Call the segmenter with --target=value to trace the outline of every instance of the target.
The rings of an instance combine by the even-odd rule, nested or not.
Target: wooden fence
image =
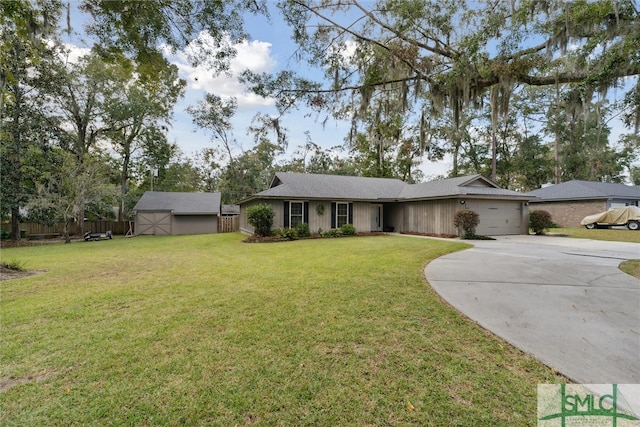
[[[218,218],[218,232],[221,233],[235,232],[239,231],[239,216],[222,216]]]
[[[104,233],[111,230],[114,235],[124,235],[129,231],[130,223],[128,222],[100,221],[84,221],[84,228],[85,232],[89,231],[97,233]],[[20,229],[22,234],[26,233],[26,236],[39,235],[53,235],[58,234],[62,235],[64,228],[64,223],[60,223],[50,226],[34,223],[20,223]],[[75,235],[80,233],[79,225],[75,223],[71,223],[68,228],[70,234]],[[7,231],[11,231],[11,224],[7,223],[3,223],[1,228]],[[133,220],[130,225],[133,232]]]
[[[114,235],[134,234],[134,221],[121,222],[107,221],[85,221],[84,226],[85,232],[90,231],[96,233],[104,233],[111,230]],[[64,223],[60,223],[50,226],[34,223],[20,223],[20,229],[24,235],[26,232],[26,237],[37,235],[43,236],[62,235],[64,227]],[[235,232],[239,231],[239,216],[222,216],[218,218],[218,233],[224,233]],[[76,223],[69,224],[69,231],[71,235],[76,235],[80,233],[79,227]],[[11,225],[7,223],[3,223],[1,227],[4,230],[11,231]]]

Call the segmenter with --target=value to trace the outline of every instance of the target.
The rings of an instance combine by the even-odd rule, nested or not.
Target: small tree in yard
[[[530,227],[536,235],[541,235],[545,234],[545,229],[552,228],[553,224],[550,213],[546,211],[542,210],[535,210],[530,212],[529,217],[529,225]]]
[[[454,219],[454,226],[458,228],[458,230],[462,232],[462,237],[466,239],[474,237],[476,228],[479,223],[479,215],[473,210],[466,209],[457,212]]]
[[[66,151],[58,150],[59,161],[57,173],[51,175],[43,182],[37,183],[38,193],[27,206],[37,212],[47,212],[54,216],[55,220],[61,220],[64,224],[63,233],[66,243],[70,243],[70,234],[69,227],[73,220],[82,221],[86,206],[92,203],[100,204],[105,201],[114,200],[117,194],[115,186],[108,183],[106,167],[101,163],[85,154],[82,163],[78,161],[75,155]]]
[[[263,237],[270,236],[273,224],[274,211],[270,205],[266,204],[261,204],[259,205],[255,205],[247,208],[247,217],[249,224],[253,226],[256,234]]]

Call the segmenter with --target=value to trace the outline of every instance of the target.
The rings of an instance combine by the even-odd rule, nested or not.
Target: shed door
[[[136,216],[136,234],[151,235],[167,235],[171,234],[171,214],[168,212],[138,212]]]
[[[495,235],[514,235],[522,233],[521,228],[522,217],[521,202],[505,201],[496,201],[484,200],[482,201],[467,201],[467,207],[477,212],[479,215],[480,222],[476,230],[477,234],[490,236]]]

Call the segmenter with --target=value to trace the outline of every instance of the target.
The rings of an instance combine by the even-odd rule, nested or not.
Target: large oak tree
[[[453,152],[464,133],[465,111],[470,108],[488,108],[493,130],[508,115],[512,94],[524,87],[560,87],[569,92],[570,108],[578,109],[592,101],[594,93],[605,94],[610,88],[623,87],[627,92],[627,113],[638,123],[639,111],[638,100],[640,65],[640,19],[636,3],[631,0],[556,1],[522,0],[496,0],[474,1],[450,0],[425,1],[405,0],[379,0],[375,4],[356,0],[289,0],[278,3],[299,46],[296,56],[323,71],[324,79],[311,79],[288,70],[274,76],[246,74],[246,78],[254,83],[256,93],[277,97],[279,107],[283,112],[303,101],[311,107],[339,118],[351,117],[355,135],[364,128],[371,128],[371,106],[389,105],[377,115],[381,123],[393,120],[399,107],[413,120],[423,149],[429,145],[428,119],[441,114],[450,117],[454,133],[449,139]],[[493,175],[495,179],[497,150],[495,134],[492,141]],[[459,173],[455,155],[452,175]]]

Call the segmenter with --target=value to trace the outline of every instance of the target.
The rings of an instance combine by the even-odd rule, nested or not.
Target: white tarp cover
[[[640,221],[640,207],[631,206],[620,208],[612,208],[604,212],[587,216],[581,221],[581,225],[586,225],[595,223],[604,224],[616,224],[625,225],[631,220]]]

